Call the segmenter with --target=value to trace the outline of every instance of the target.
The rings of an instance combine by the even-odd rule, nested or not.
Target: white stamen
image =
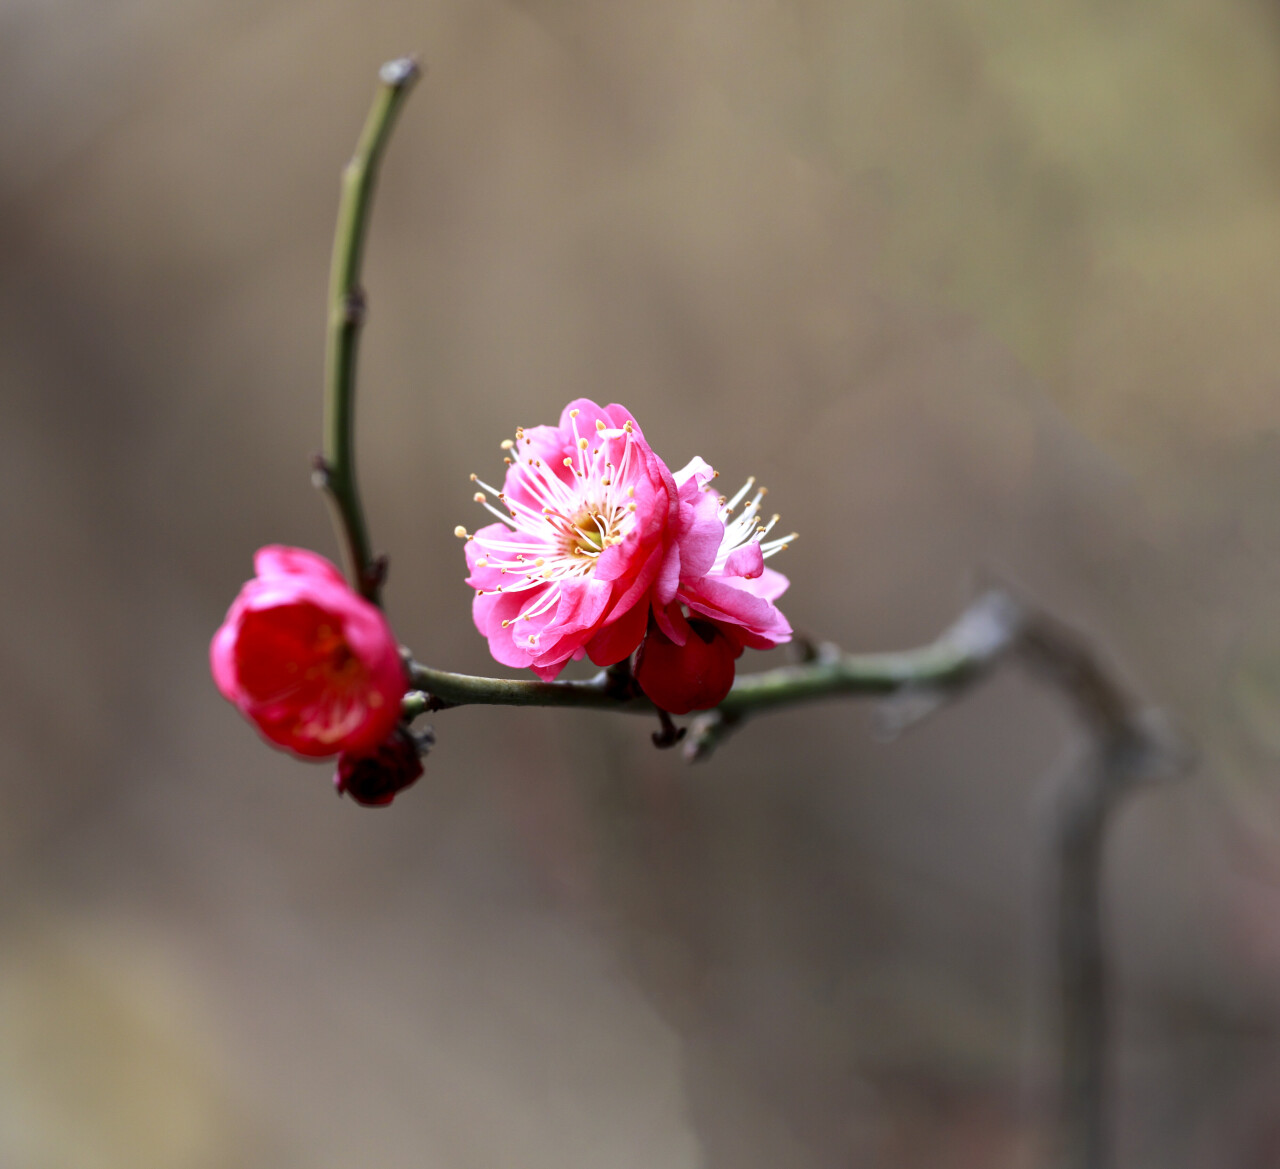
[[[730,554],[751,543],[759,544],[762,557],[767,558],[786,548],[791,540],[797,538],[796,533],[766,541],[765,537],[779,521],[780,517],[774,514],[767,524],[760,523],[758,517],[761,501],[768,490],[764,487],[758,488],[751,500],[737,515],[733,515],[734,508],[743,500],[755,485],[755,477],[750,477],[740,490],[730,499],[720,496],[720,518],[725,527],[724,535],[712,569],[713,574],[722,572]]]
[[[475,537],[485,556],[476,567],[496,568],[511,582],[479,594],[528,592],[537,593],[516,620],[531,619],[552,611],[562,597],[560,583],[589,577],[603,551],[623,541],[635,524],[634,486],[623,495],[634,440],[632,423],[613,429],[597,418],[595,429],[599,442],[594,448],[578,431],[578,411],[569,411],[573,455],[563,456],[554,471],[530,451],[516,461],[507,460],[503,492],[472,475],[475,484],[509,511],[505,516],[478,491],[477,500],[503,523],[505,529]],[[516,432],[517,442],[532,443],[522,429]]]

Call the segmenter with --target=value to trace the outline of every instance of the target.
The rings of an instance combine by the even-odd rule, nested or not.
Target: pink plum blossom
[[[637,663],[637,681],[656,705],[675,713],[717,705],[732,684],[735,660],[745,647],[768,648],[791,639],[791,627],[774,603],[788,586],[786,578],[763,563],[795,536],[768,539],[778,517],[759,522],[763,488],[744,504],[754,479],[730,500],[713,492],[714,470],[697,458],[674,476],[646,442],[631,413],[618,404],[602,407],[582,398],[566,406],[558,425],[521,429],[503,444],[507,468],[501,491],[472,475],[479,489],[475,497],[498,521],[471,533],[459,526],[455,533],[465,539],[475,622],[500,664],[533,669],[544,681],[554,678],[568,661],[588,657],[598,665],[614,664],[646,645]]]
[[[681,575],[681,546],[676,540],[682,507],[671,472],[650,448],[629,410],[617,404],[604,407],[582,398],[566,406],[558,425],[522,428],[502,444],[507,468],[501,491],[472,476],[480,489],[475,496],[499,521],[471,533],[456,529],[467,542],[468,584],[476,591],[472,616],[497,662],[531,669],[546,681],[555,677],[567,662],[587,656],[599,666],[627,659],[645,635],[651,601],[665,605],[673,602]]]
[[[795,534],[769,539],[779,515],[762,524],[759,519],[765,488],[756,489],[750,501],[743,503],[756,484],[752,478],[730,499],[712,493],[715,471],[698,457],[675,475],[683,520],[678,538],[681,548],[681,576],[674,600],[663,606],[654,599],[654,622],[636,663],[636,680],[654,704],[676,714],[718,706],[733,685],[734,661],[745,648],[767,649],[791,640],[792,628],[774,603],[790,584],[785,576],[765,566],[765,559],[785,549]]]
[[[306,550],[275,545],[261,548],[255,556],[256,577],[244,585],[212,641],[210,655],[213,677],[220,691],[273,744],[305,757],[326,758],[345,752],[359,754],[375,750],[395,730],[406,680],[396,640],[381,610],[351,590],[336,567],[325,558]]]
[[[730,499],[712,494],[711,485],[717,472],[697,457],[675,475],[681,501],[694,500],[702,533],[695,554],[682,545],[681,577],[674,604],[654,612],[659,625],[676,641],[682,607],[728,628],[728,632],[746,648],[768,649],[791,640],[792,628],[774,603],[789,586],[788,578],[765,565],[764,560],[787,548],[795,533],[769,539],[780,518],[776,513],[765,523],[759,519],[766,488],[756,488],[753,477]],[[714,545],[709,548],[706,532],[714,531]],[[715,516],[715,528],[708,522],[708,514]]]

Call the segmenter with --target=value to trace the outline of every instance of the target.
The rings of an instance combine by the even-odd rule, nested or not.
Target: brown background
[[[867,709],[839,703],[760,720],[698,770],[648,747],[646,723],[584,714],[467,710],[440,714],[428,779],[385,813],[334,799],[326,772],[268,752],[213,691],[206,644],[262,542],[335,548],[307,463],[318,443],[324,289],[337,180],[385,57],[418,50],[430,66],[392,146],[371,241],[360,444],[374,539],[394,556],[388,607],[399,634],[433,665],[486,672],[452,526],[477,522],[467,472],[496,470],[499,439],[581,395],[628,404],[671,466],[702,453],[732,481],[756,472],[801,540],[777,563],[794,581],[784,607],[797,627],[867,650],[930,638],[986,578],[1012,580],[1090,631],[1198,740],[1197,773],[1134,801],[1116,827],[1107,872],[1123,1023],[1118,1126],[1125,1169],[1265,1169],[1280,1163],[1280,394],[1280,17],[1249,0],[1011,6],[978,0],[736,0],[320,2],[12,0],[0,10],[0,479],[3,525],[0,891],[0,1163],[20,1169],[623,1167],[1032,1166],[1044,1150],[1053,1049],[1042,902],[1044,779],[1071,745],[1055,701],[1011,672],[897,744],[877,743]]]

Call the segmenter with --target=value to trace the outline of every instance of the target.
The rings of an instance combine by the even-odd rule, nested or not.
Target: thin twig
[[[323,453],[316,461],[315,478],[330,500],[352,587],[367,599],[379,604],[386,563],[373,555],[355,472],[354,421],[357,345],[367,306],[359,276],[379,163],[398,112],[420,72],[416,62],[406,58],[389,62],[381,68],[379,88],[353,155],[343,172],[330,279],[327,339]]]

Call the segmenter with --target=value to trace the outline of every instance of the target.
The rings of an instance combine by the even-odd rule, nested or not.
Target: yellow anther
[[[510,439],[504,439],[500,445],[500,449],[505,450],[511,450],[514,446],[514,441]]]
[[[501,622],[502,628],[508,628],[512,622],[505,619]]]
[[[570,413],[571,418],[577,418],[580,413],[580,409],[574,408]]]
[[[628,486],[627,491],[628,497],[634,497],[635,491],[633,486]]]
[[[478,477],[475,473],[471,473],[469,477],[470,481],[474,482],[478,481]]]
[[[631,512],[635,512],[637,510],[637,506],[635,502],[632,502],[627,505],[627,510]]]
[[[597,432],[603,432],[606,428],[604,421],[601,419],[597,419],[595,424]]]
[[[482,492],[476,492],[473,496],[473,500],[480,503],[484,502],[485,497]]]
[[[579,438],[577,443],[579,450],[586,450],[588,445],[587,439],[583,438]]]
[[[454,535],[458,538],[465,539],[468,534],[466,530],[462,525],[457,525],[454,530]]]
[[[537,557],[534,562],[535,567],[543,567],[545,563],[544,557]]]
[[[611,479],[606,478],[601,481],[603,486],[607,487],[611,485]]]
[[[573,461],[571,457],[565,457],[563,460],[563,465],[567,467],[572,467]]]

